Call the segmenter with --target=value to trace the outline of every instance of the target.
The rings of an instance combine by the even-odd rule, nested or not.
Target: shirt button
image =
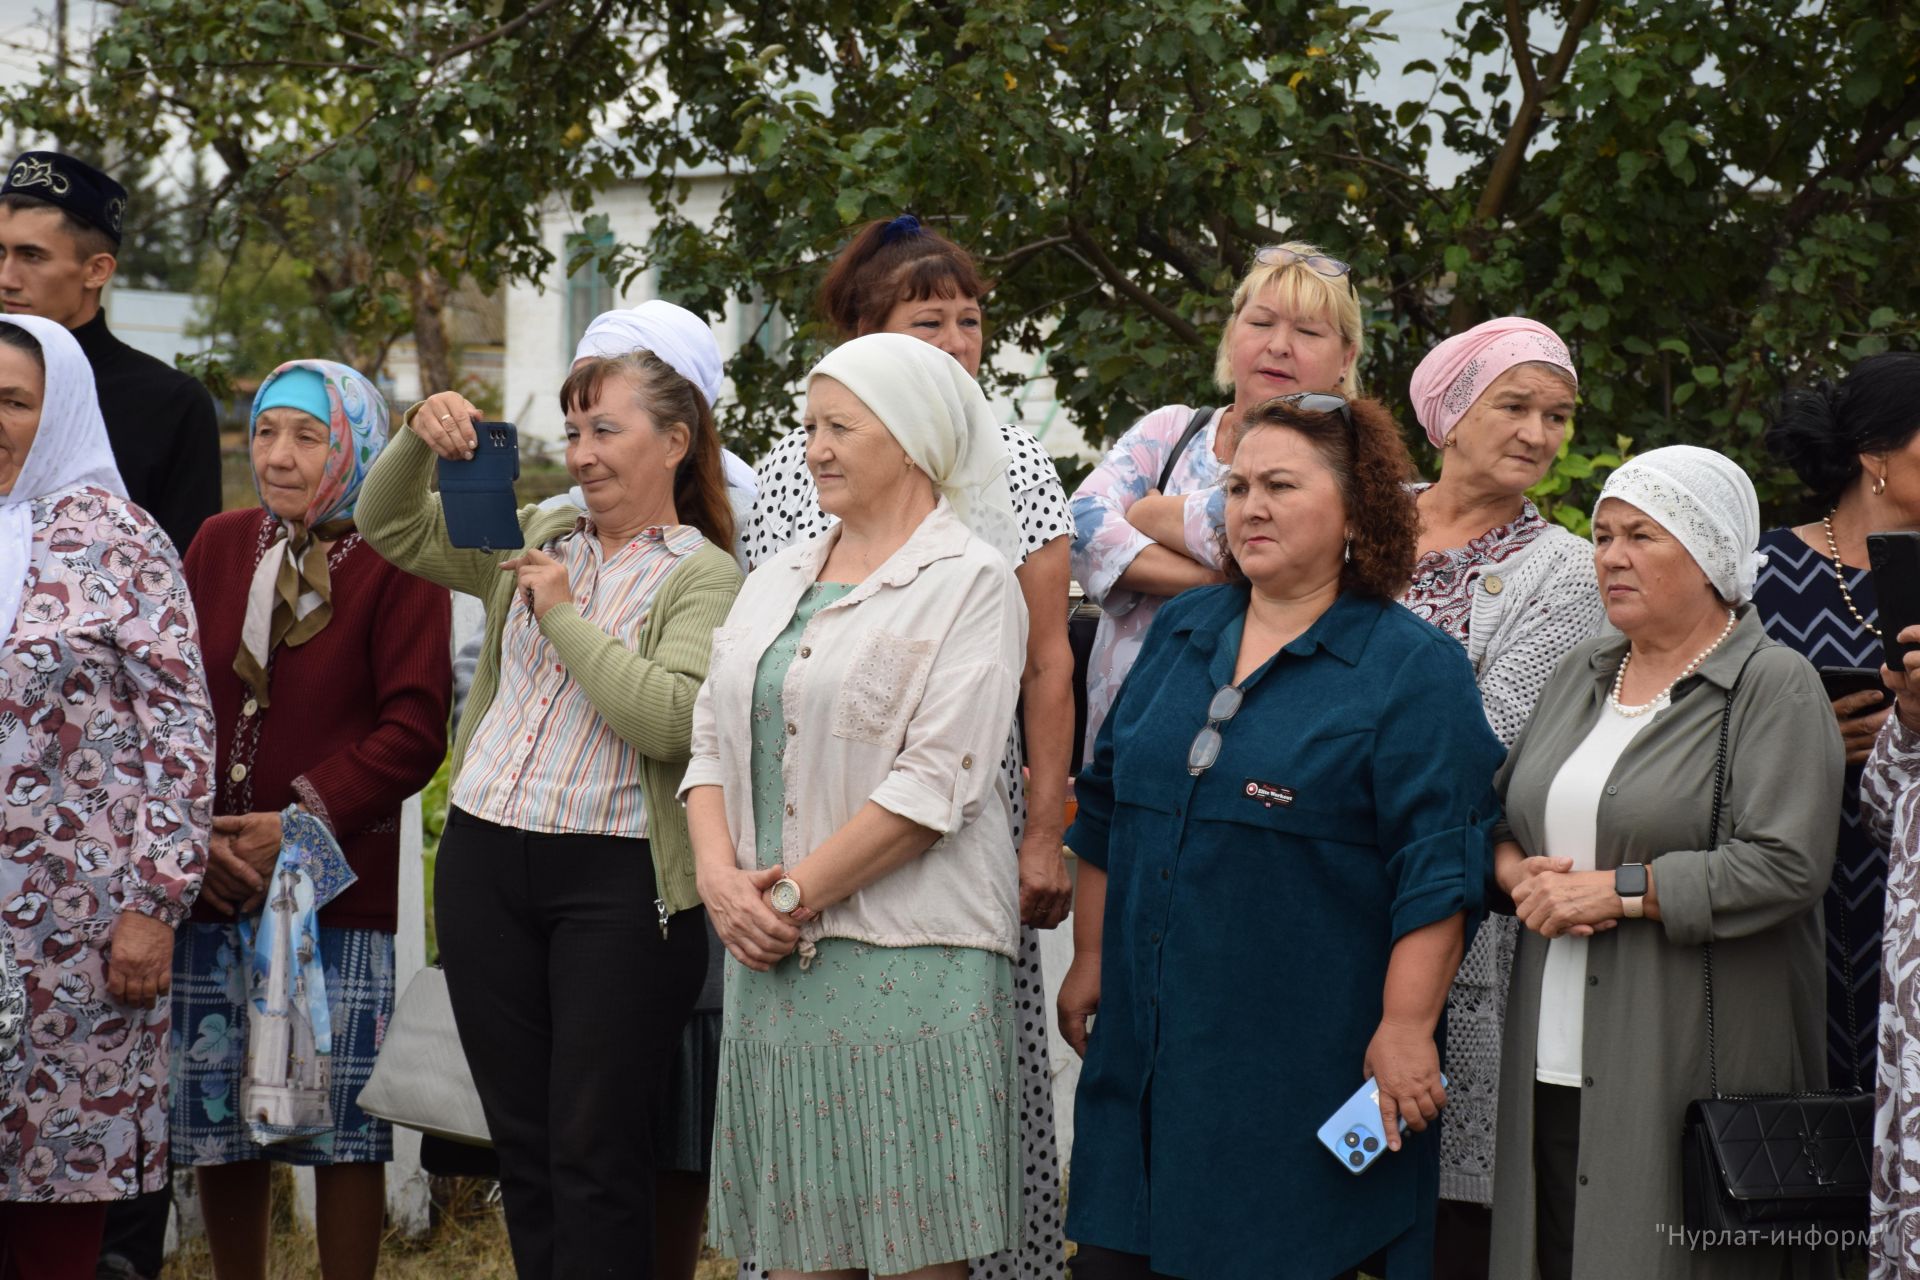
[[[251,716],[257,713],[258,709],[258,705],[255,699],[250,697],[244,703],[242,709],[242,715]]]
[[[1160,877],[1162,881],[1166,881],[1170,880],[1170,869],[1163,868],[1160,872]]]
[[[785,805],[785,812],[788,817],[792,817],[796,815],[796,806],[790,802]]]
[[[793,736],[797,734],[797,727],[793,722],[788,722],[785,727],[788,736]]]
[[[1594,1087],[1594,1079],[1590,1076],[1583,1077],[1583,1087],[1590,1088]]]
[[[1585,1175],[1580,1175],[1578,1178],[1578,1182],[1580,1186],[1586,1186],[1589,1182],[1589,1178]]]
[[[1599,984],[1599,980],[1597,976],[1589,975],[1587,982],[1588,987],[1597,987]]]
[[[534,740],[533,735],[529,734],[526,738],[526,741],[530,743]]]
[[[1618,794],[1618,787],[1615,785],[1608,785],[1605,789],[1605,793],[1610,796]]]
[[[810,646],[802,646],[799,651],[799,657],[804,659],[810,657],[811,651]]]
[[[1160,941],[1161,935],[1159,931],[1152,931],[1149,936],[1149,941],[1156,944]]]
[[[1504,581],[1497,575],[1488,575],[1482,581],[1486,592],[1490,595],[1498,595],[1504,590]]]
[[[556,663],[555,668],[554,667],[556,673],[564,674],[564,665]]]
[[[960,766],[964,769],[970,770],[973,763],[973,758],[970,753],[963,755]]]
[[[232,781],[237,783],[243,780],[247,775],[248,771],[246,766],[237,763],[232,765],[229,771],[229,776]]]

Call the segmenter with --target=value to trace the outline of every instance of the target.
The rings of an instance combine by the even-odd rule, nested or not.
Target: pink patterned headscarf
[[[1566,345],[1554,331],[1535,320],[1511,316],[1490,320],[1440,343],[1421,361],[1411,380],[1410,395],[1417,418],[1435,447],[1443,447],[1448,435],[1482,393],[1505,372],[1519,364],[1538,360],[1561,368],[1578,384],[1577,374]]]

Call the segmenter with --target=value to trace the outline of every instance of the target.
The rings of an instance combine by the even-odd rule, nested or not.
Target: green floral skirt
[[[1021,1180],[1016,1083],[1017,1024],[1011,959],[983,950],[928,946],[897,948],[827,938],[807,970],[792,956],[767,973],[754,972],[728,957],[709,1215],[712,1245],[723,1252],[755,1258],[762,1268],[808,1271],[860,1267],[882,1276],[995,1253],[1019,1244]]]

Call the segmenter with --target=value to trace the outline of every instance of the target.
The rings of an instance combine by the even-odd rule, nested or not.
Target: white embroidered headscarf
[[[874,413],[972,532],[1016,564],[1020,562],[1021,532],[1006,479],[1009,457],[980,385],[952,356],[923,340],[898,333],[874,333],[855,338],[832,351],[812,369],[807,381],[829,376],[848,388]]]
[[[1722,598],[1737,606],[1752,598],[1757,577],[1767,558],[1756,551],[1760,534],[1760,512],[1753,483],[1741,467],[1719,452],[1687,444],[1658,448],[1630,459],[1609,476],[1595,505],[1614,497],[1645,513],[1674,535],[1698,564]]]
[[[39,343],[45,366],[45,385],[39,425],[25,463],[8,492],[0,497],[0,643],[11,635],[31,565],[33,501],[90,485],[124,498],[128,495],[113,458],[96,393],[92,366],[70,332],[57,322],[30,315],[4,315],[0,322],[21,328]]]

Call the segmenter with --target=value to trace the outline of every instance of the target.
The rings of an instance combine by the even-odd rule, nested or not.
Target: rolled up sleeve
[[[1492,783],[1504,751],[1486,721],[1470,666],[1459,647],[1449,644],[1414,655],[1395,675],[1387,701],[1391,719],[1378,728],[1373,765],[1377,844],[1386,854],[1388,875],[1395,888],[1390,931],[1394,940],[1463,911],[1475,920],[1484,910],[1492,832],[1499,810]]]
[[[925,828],[947,835],[975,820],[997,780],[998,769],[1014,714],[1026,632],[1026,612],[1012,571],[1002,563],[982,568],[936,650],[923,693],[906,728],[904,744],[887,776],[869,796],[873,802]]]
[[[1653,865],[1655,892],[1665,932],[1671,943],[1687,945],[1754,934],[1781,923],[1819,902],[1829,884],[1840,818],[1845,753],[1829,703],[1810,664],[1782,648],[1766,651],[1751,663],[1737,693],[1722,827],[1729,837],[1712,849],[1671,851],[1660,855]]]

